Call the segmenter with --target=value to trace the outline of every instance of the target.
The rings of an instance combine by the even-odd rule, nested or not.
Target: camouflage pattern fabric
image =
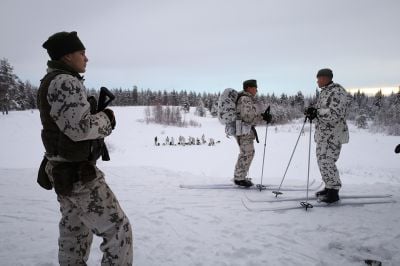
[[[348,93],[338,84],[332,83],[322,88],[318,99],[317,106],[318,113],[315,126],[316,130],[314,138],[317,144],[317,148],[316,151],[318,163],[322,178],[324,180],[326,188],[336,189],[340,189],[341,183],[338,170],[336,164],[340,154],[342,144],[348,143],[349,139],[349,133],[346,121],[347,111],[349,103],[348,98]]]
[[[59,225],[60,236],[59,237],[59,261],[60,265],[85,265],[89,255],[93,234],[103,238],[100,248],[103,252],[103,256],[101,265],[133,265],[133,245],[132,230],[128,219],[121,208],[115,196],[104,180],[104,175],[96,166],[96,179],[90,182],[84,184],[79,181],[74,184],[73,190],[71,196],[58,196],[57,198],[60,204],[60,209],[62,216]],[[46,166],[46,171],[52,183],[55,177],[51,174],[53,165],[50,161]]]
[[[241,96],[239,99],[237,104],[236,115],[237,120],[241,120],[242,122],[242,135],[236,137],[237,141],[239,145],[240,151],[237,162],[235,166],[234,177],[235,180],[242,180],[246,178],[252,161],[254,157],[255,152],[254,147],[254,143],[255,135],[251,130],[251,126],[255,126],[258,122],[262,120],[262,116],[257,111],[256,104],[255,106],[254,96],[247,92],[240,92]],[[247,124],[249,127],[243,127],[243,124]],[[243,130],[244,128],[248,128],[247,132]]]
[[[240,152],[235,166],[234,175],[234,179],[237,180],[242,180],[246,179],[252,161],[254,157],[255,152],[254,145],[254,140],[255,136],[251,131],[251,134],[245,136],[237,137],[238,145],[239,143]]]
[[[341,182],[336,164],[340,154],[342,145],[341,143],[336,143],[329,141],[326,143],[317,143],[316,151],[318,164],[322,178],[325,184],[325,187],[329,189],[335,189],[339,190],[341,187]]]
[[[255,125],[263,120],[261,113],[258,112],[254,98],[254,96],[247,92],[240,92],[239,94],[243,95],[239,98],[236,108],[236,113],[237,119],[238,119],[250,125],[255,126]]]
[[[60,265],[85,265],[89,254],[93,234],[103,238],[103,242],[100,247],[103,253],[102,265],[132,265],[133,249],[132,229],[128,219],[122,210],[115,196],[104,180],[104,174],[95,166],[96,175],[95,179],[86,183],[80,181],[74,182],[71,194],[67,196],[57,196],[62,216],[59,226],[60,235],[59,240],[59,259]],[[111,134],[112,129],[110,120],[104,112],[90,114],[91,105],[87,100],[86,90],[80,78],[66,74],[58,74],[51,82],[48,89],[47,100],[51,107],[50,115],[60,130],[73,141],[79,141],[103,138]],[[59,156],[52,156],[45,154],[49,161],[46,166],[46,172],[54,186],[53,167],[57,161],[66,161],[66,159]],[[47,72],[55,70],[50,67]]]
[[[326,142],[326,139],[333,138],[335,142],[339,142],[342,144],[348,143],[349,139],[349,133],[346,121],[348,106],[350,104],[349,95],[339,84],[332,83],[322,88],[317,102],[318,118],[316,121],[316,130],[314,138],[316,142]]]
[[[238,93],[235,89],[228,88],[223,91],[223,92],[219,98],[218,103],[218,117],[220,121],[224,124],[228,124],[234,122],[236,119],[236,103],[238,95]]]
[[[87,100],[86,90],[82,82],[77,78],[71,75],[65,74],[59,74],[51,82],[49,86],[47,98],[48,102],[51,106],[50,115],[61,131],[73,141],[78,141],[103,138],[111,134],[112,129],[111,124],[107,116],[103,111],[95,114],[90,114],[90,104]]]

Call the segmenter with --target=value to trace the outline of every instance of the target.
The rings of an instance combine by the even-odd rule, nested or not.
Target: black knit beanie
[[[78,37],[76,31],[71,32],[60,32],[56,33],[49,37],[47,41],[43,43],[42,47],[46,49],[49,55],[52,60],[59,60],[63,56],[67,54],[86,49]]]
[[[331,69],[326,68],[324,69],[320,69],[317,74],[317,78],[321,76],[323,76],[328,77],[332,79],[333,77],[333,73]]]

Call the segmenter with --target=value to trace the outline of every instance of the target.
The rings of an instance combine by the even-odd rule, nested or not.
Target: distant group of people
[[[220,141],[215,141],[214,138],[209,138],[209,139],[208,143],[207,141],[204,134],[203,134],[201,138],[197,138],[190,136],[186,139],[184,136],[180,135],[178,138],[178,142],[176,143],[174,137],[171,137],[167,136],[162,143],[157,136],[154,139],[154,145],[157,146],[163,145],[164,146],[174,146],[179,145],[183,146],[190,145],[204,145],[213,146],[217,143],[220,143]]]

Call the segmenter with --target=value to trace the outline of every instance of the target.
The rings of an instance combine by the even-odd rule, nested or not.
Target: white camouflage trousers
[[[60,265],[86,265],[89,256],[91,243],[93,238],[93,234],[103,238],[100,248],[103,253],[101,265],[133,265],[133,242],[132,231],[130,223],[120,206],[115,196],[104,180],[104,174],[96,166],[96,174],[97,178],[83,185],[80,181],[74,184],[71,196],[58,196],[62,217],[59,223],[59,252],[58,256]],[[46,171],[49,177],[52,181],[51,170],[51,162],[46,165]]]
[[[234,175],[234,179],[237,180],[244,180],[248,174],[249,169],[255,153],[254,144],[254,137],[251,133],[251,135],[248,135],[237,137],[238,145],[239,143],[240,152],[235,166]]]
[[[325,184],[325,187],[329,189],[335,189],[339,190],[341,187],[341,182],[336,164],[340,154],[342,145],[339,141],[334,141],[333,139],[329,139],[325,141],[321,141],[317,142],[316,152],[318,164],[322,178]]]

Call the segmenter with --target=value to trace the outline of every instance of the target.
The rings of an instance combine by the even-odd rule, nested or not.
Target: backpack
[[[237,118],[236,109],[237,103],[241,95],[235,90],[231,88],[226,88],[220,96],[218,102],[218,117],[220,122],[225,125],[225,132],[228,137],[236,135],[236,122]]]

